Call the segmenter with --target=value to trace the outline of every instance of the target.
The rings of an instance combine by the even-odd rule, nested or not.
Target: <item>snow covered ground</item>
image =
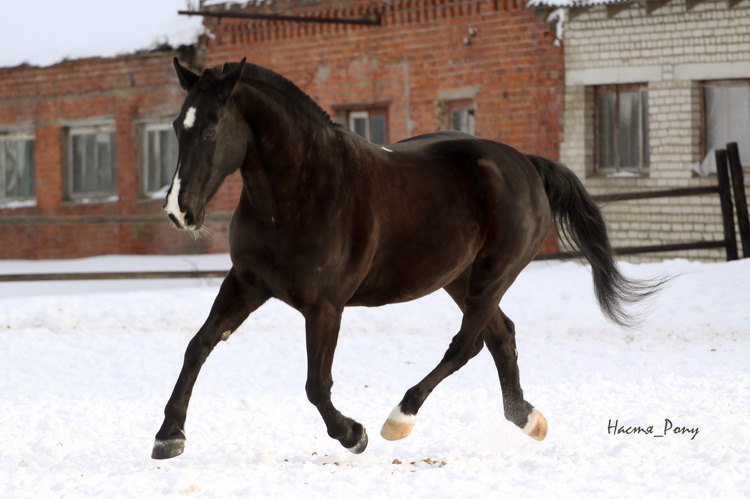
[[[747,497],[750,486],[750,285],[750,261],[706,264],[676,260],[660,264],[622,265],[628,276],[677,275],[662,294],[649,302],[650,313],[641,330],[627,331],[605,322],[594,303],[588,269],[578,263],[535,263],[525,270],[504,300],[504,310],[516,323],[522,382],[527,398],[546,415],[551,427],[546,441],[536,443],[503,418],[497,373],[486,350],[438,387],[420,411],[412,436],[395,443],[380,439],[379,427],[406,390],[438,362],[461,320],[454,304],[441,292],[415,302],[376,309],[347,309],[334,368],[334,400],[341,411],[366,425],[371,441],[364,454],[354,456],[328,437],[315,408],[306,401],[303,323],[298,313],[278,302],[268,302],[209,357],[196,386],[188,416],[186,453],[170,461],[152,461],[149,456],[162,411],[177,376],[185,346],[207,314],[219,284],[216,280],[91,282],[0,284],[0,497],[226,497],[520,497],[613,496]],[[0,262],[0,273],[122,269],[227,268],[226,255],[195,257],[106,257],[66,262]],[[653,425],[653,434],[615,434],[607,428],[617,421],[618,428]],[[676,427],[692,429],[693,433],[674,433]],[[666,419],[674,427],[664,436]]]

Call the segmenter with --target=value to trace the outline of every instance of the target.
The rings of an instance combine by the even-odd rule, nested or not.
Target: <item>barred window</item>
[[[448,101],[443,103],[447,111],[447,128],[451,130],[455,130],[475,135],[475,112],[473,100],[457,100],[455,101]]]
[[[165,195],[173,177],[177,162],[178,152],[178,144],[176,136],[170,123],[150,123],[142,126],[141,141],[141,194],[145,197],[153,198]]]
[[[0,204],[4,205],[15,202],[26,202],[35,200],[35,147],[33,135],[29,133],[9,133],[0,135]]]
[[[750,80],[727,80],[725,81],[712,81],[703,83],[703,134],[704,156],[701,162],[694,167],[698,173],[704,175],[716,173],[715,154],[716,149],[724,149],[729,142],[737,142],[741,160],[745,163],[750,156]]]
[[[371,105],[373,106],[355,106],[349,109],[342,108],[336,111],[336,121],[373,143],[378,144],[384,144],[388,142],[388,115],[386,106]]]
[[[114,126],[109,124],[95,126],[67,128],[68,165],[67,166],[67,198],[74,201],[108,200],[117,194],[115,139]]]
[[[597,173],[606,175],[631,174],[642,174],[648,171],[649,161],[648,91],[645,84],[631,85],[601,85],[595,88],[595,125],[596,149],[595,153]]]

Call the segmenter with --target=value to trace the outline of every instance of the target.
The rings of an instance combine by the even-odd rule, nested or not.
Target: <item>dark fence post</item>
[[[739,155],[738,146],[736,142],[731,142],[726,145],[734,197],[734,206],[736,210],[742,248],[743,258],[750,258],[750,219],[748,215],[748,210],[744,182],[744,175]]]
[[[717,174],[719,186],[719,193],[721,205],[722,217],[727,261],[738,260],[737,244],[734,223],[734,217],[732,203],[726,150],[716,150],[715,153]]]

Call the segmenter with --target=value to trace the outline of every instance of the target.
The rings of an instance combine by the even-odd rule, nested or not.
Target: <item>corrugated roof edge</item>
[[[567,7],[583,7],[599,5],[603,5],[633,2],[635,0],[529,0],[526,5],[527,8],[540,7],[556,7],[560,8]]]

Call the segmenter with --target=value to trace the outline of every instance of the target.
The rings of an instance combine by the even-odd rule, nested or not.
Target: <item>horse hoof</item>
[[[363,452],[366,448],[368,444],[368,437],[366,431],[364,427],[362,427],[362,432],[360,437],[358,441],[355,445],[350,447],[346,447],[349,451],[355,454],[359,454]]]
[[[152,452],[151,458],[159,460],[168,459],[175,457],[183,453],[185,443],[185,439],[175,438],[176,439],[160,440],[156,439]]]
[[[548,424],[546,419],[541,412],[534,408],[529,415],[526,424],[523,428],[523,432],[538,441],[542,441],[545,439],[548,429]]]
[[[382,427],[380,433],[383,438],[390,441],[400,440],[408,436],[411,432],[416,420],[415,415],[407,415],[401,412],[400,407],[396,406],[390,413],[388,418]]]

